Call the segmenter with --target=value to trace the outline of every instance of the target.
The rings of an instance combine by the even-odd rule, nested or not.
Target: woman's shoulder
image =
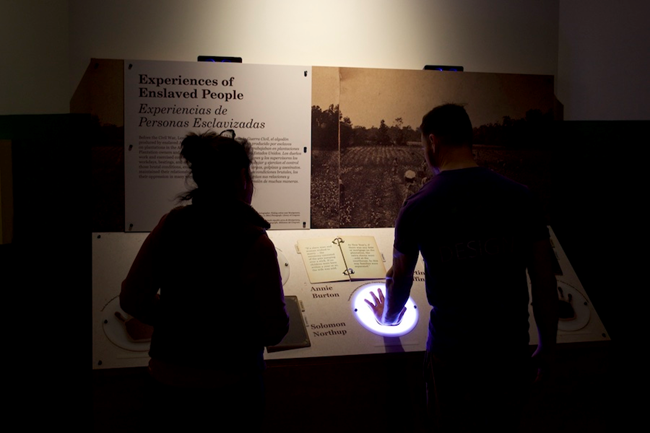
[[[206,231],[211,233],[215,231],[222,231],[224,235],[231,234],[235,236],[254,237],[266,234],[266,230],[270,228],[270,224],[250,206],[236,203],[228,205],[208,207],[189,204],[175,207],[162,217],[159,226],[173,227],[185,232]]]
[[[191,206],[181,205],[182,206],[177,206],[172,209],[162,217],[159,224],[163,224],[168,223],[182,217],[182,216],[187,214]]]

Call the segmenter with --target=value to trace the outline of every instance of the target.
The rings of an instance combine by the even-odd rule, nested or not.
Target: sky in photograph
[[[408,125],[415,129],[420,125],[422,116],[435,106],[446,103],[457,103],[465,106],[474,126],[492,123],[501,122],[505,115],[514,119],[523,118],[527,110],[535,108],[546,112],[553,107],[553,77],[536,75],[401,70],[344,68],[325,68],[321,71],[314,67],[312,105],[318,105],[325,109],[331,104],[339,103],[343,116],[350,118],[353,125],[368,127],[378,126],[383,118],[388,126],[395,124],[395,119],[401,117],[404,127]],[[340,89],[337,85],[340,76]]]

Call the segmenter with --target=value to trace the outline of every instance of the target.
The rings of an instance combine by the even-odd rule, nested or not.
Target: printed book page
[[[357,236],[353,237],[344,237],[341,246],[346,263],[352,270],[351,279],[368,279],[385,278],[386,271],[381,253],[380,253],[374,237],[370,236]]]
[[[298,246],[311,283],[317,283],[364,279],[384,278],[386,273],[382,257],[375,240],[373,236],[345,236],[347,237],[307,239],[298,239]]]

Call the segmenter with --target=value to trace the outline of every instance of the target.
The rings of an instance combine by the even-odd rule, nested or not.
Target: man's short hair
[[[423,116],[422,123],[420,127],[421,132],[427,137],[430,133],[443,140],[446,144],[453,145],[460,145],[467,144],[471,145],[473,132],[471,122],[468,115],[463,106],[455,104],[445,104],[436,107]]]

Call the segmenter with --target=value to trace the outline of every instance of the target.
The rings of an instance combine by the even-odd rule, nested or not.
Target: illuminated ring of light
[[[418,321],[418,312],[417,307],[412,298],[409,298],[406,304],[406,311],[399,325],[393,326],[388,326],[380,325],[376,320],[373,311],[365,301],[366,298],[372,302],[372,297],[370,293],[373,290],[377,296],[377,289],[381,289],[384,294],[386,293],[385,282],[379,283],[368,283],[358,288],[353,296],[351,305],[354,315],[364,328],[376,334],[383,336],[395,337],[404,335],[413,330]]]

